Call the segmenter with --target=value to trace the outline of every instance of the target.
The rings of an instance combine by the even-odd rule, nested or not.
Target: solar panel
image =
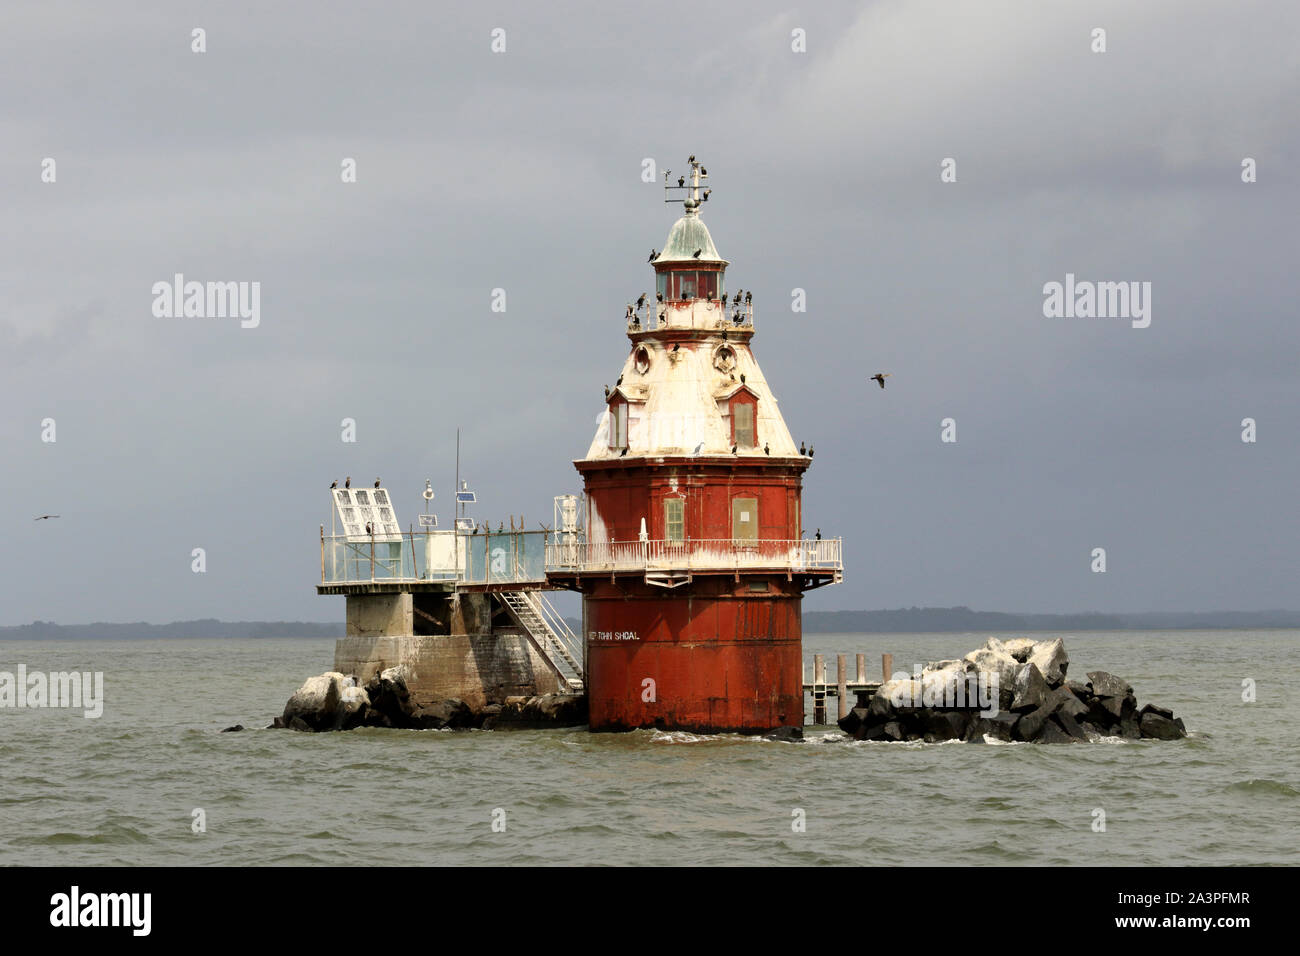
[[[426,514],[418,514],[418,520],[420,528],[437,528],[437,518],[436,514]]]
[[[476,496],[474,492],[470,491],[458,491],[456,494],[456,501],[462,503],[476,503]]]
[[[367,526],[373,527],[375,541],[396,542],[401,541],[401,531],[386,489],[339,488],[334,490],[335,505],[346,537],[351,541],[369,541],[371,536]]]
[[[464,532],[473,532],[475,528],[475,522],[473,519],[465,518],[457,518],[455,523],[456,527],[456,530]]]

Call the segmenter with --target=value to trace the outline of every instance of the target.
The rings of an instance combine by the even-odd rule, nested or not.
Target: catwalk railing
[[[842,538],[808,539],[705,539],[592,542],[578,540],[566,541],[562,538],[549,541],[546,548],[546,567],[548,571],[606,572],[654,570],[718,570],[773,569],[797,571],[842,571]]]

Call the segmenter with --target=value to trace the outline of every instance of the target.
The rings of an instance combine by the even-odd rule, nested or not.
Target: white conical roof
[[[657,263],[689,260],[727,263],[719,256],[707,227],[700,218],[696,210],[690,209],[678,220],[671,229],[662,251],[656,259]],[[701,250],[701,254],[697,259],[694,255],[697,250]]]

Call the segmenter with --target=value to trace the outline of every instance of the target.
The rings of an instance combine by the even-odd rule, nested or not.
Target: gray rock
[[[893,741],[900,742],[906,738],[906,734],[900,722],[896,721],[888,721],[882,728],[884,736],[888,739]]]
[[[1069,660],[1062,639],[1058,638],[1038,643],[1026,661],[1035,664],[1051,687],[1057,687],[1065,678]]]
[[[1131,685],[1125,680],[1107,672],[1099,671],[1094,671],[1087,674],[1092,692],[1098,697],[1121,698],[1129,695],[1132,691]]]
[[[1036,665],[1029,663],[1021,665],[1013,685],[1014,694],[1010,708],[1017,711],[1034,710],[1042,705],[1048,692],[1047,683]]]
[[[964,736],[969,720],[968,712],[956,711],[930,710],[923,715],[922,724],[925,734],[936,741],[960,739]]]
[[[1014,638],[1004,642],[1004,650],[1020,663],[1027,662],[1038,642],[1027,638]]]
[[[288,729],[301,732],[314,732],[314,728],[309,724],[299,715],[294,715],[288,722]]]
[[[1173,712],[1168,709],[1152,703],[1148,703],[1142,707],[1138,713],[1140,717],[1144,717],[1147,713],[1152,713],[1169,720],[1173,720]]]
[[[1185,732],[1173,719],[1149,710],[1141,715],[1139,728],[1141,737],[1165,740],[1180,739],[1185,736]]]
[[[343,674],[336,672],[328,672],[309,679],[291,696],[284,709],[283,718],[286,723],[292,725],[294,718],[299,719],[311,729],[321,730],[333,727],[339,704]]]
[[[245,730],[245,727],[241,724],[237,724],[223,729],[219,732],[223,733],[238,732]]]
[[[803,738],[802,728],[793,725],[777,727],[768,733],[763,735],[764,739],[772,741],[793,742],[802,742]]]
[[[1059,725],[1066,734],[1075,740],[1086,741],[1087,735],[1077,722],[1074,717],[1061,707],[1052,717],[1052,721]]]
[[[1041,732],[1034,738],[1033,742],[1041,744],[1068,743],[1077,742],[1076,738],[1071,736],[1054,720],[1048,720],[1043,725]]]
[[[967,742],[983,743],[986,736],[1003,741],[1009,741],[1013,739],[1014,729],[1019,719],[1019,715],[1009,712],[1003,712],[991,717],[983,717],[976,714],[972,718],[964,738]]]
[[[845,716],[838,721],[838,727],[845,733],[856,738],[857,732],[866,725],[870,717],[868,708],[854,707]]]

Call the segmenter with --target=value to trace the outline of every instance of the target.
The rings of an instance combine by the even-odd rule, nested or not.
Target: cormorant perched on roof
[[[621,451],[619,457],[623,457],[627,455],[628,451],[628,447],[624,446]]]
[[[702,248],[696,250],[693,254],[693,258],[699,258],[702,254]]]
[[[345,481],[345,483],[344,487],[346,488],[350,488],[350,476],[348,476]]]
[[[813,446],[810,444],[808,448],[808,457],[810,458],[814,457],[815,452]]]
[[[764,451],[766,455],[770,455],[770,448],[769,446],[766,442],[764,446]]]
[[[738,445],[737,444],[733,444],[731,450],[733,455],[737,454]]]
[[[331,490],[336,489],[338,485],[337,479],[336,479],[331,483],[330,488]]]
[[[695,448],[691,454],[694,456],[699,456],[704,446],[704,442],[700,442]]]
[[[648,262],[653,262],[657,257],[657,251],[652,248],[652,251],[647,261]]]
[[[882,390],[885,388],[884,378],[890,377],[890,373],[878,373],[875,375],[869,377],[869,380],[873,380],[877,382]]]
[[[624,377],[621,373],[616,382],[616,387],[621,385]]]
[[[671,351],[675,352],[679,351],[680,346],[680,342],[675,342]]]
[[[604,390],[604,395],[605,399],[608,399],[610,392],[609,386],[603,386]]]
[[[377,477],[374,482],[374,486],[375,488],[379,488],[381,484],[381,479]]]
[[[740,377],[741,382],[743,385],[746,381],[746,376],[743,372]]]
[[[802,441],[799,450],[801,455],[806,455],[806,446]]]

